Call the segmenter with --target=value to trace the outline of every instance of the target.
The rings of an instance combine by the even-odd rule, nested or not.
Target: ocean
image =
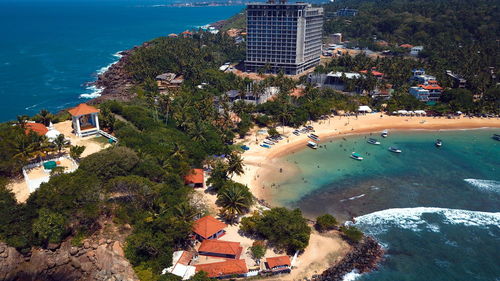
[[[386,255],[378,271],[362,275],[352,272],[344,280],[500,280],[500,142],[491,139],[492,134],[499,130],[479,129],[458,131],[420,131],[390,132],[388,139],[383,139],[378,133],[322,140],[319,150],[304,149],[284,157],[276,164],[277,174],[282,167],[283,173],[280,179],[265,183],[266,189],[272,198],[272,204],[301,209],[307,217],[313,218],[324,213],[329,213],[343,220],[355,220],[355,225],[376,238],[385,247]],[[348,158],[353,151],[364,156],[363,162]],[[382,144],[374,145],[365,143],[368,137],[377,138]],[[390,146],[398,146],[402,151],[401,155],[386,150]],[[437,138],[444,140],[440,149],[433,144]]]
[[[34,115],[42,109],[47,109],[53,112],[75,105],[97,96],[98,92],[86,84],[93,81],[113,63],[119,59],[119,52],[157,37],[200,27],[216,21],[229,18],[242,10],[243,6],[197,7],[165,7],[166,4],[183,1],[165,0],[0,0],[0,122],[15,119],[17,115]]]

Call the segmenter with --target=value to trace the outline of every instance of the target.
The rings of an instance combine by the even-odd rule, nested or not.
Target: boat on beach
[[[355,152],[352,152],[351,156],[349,156],[353,159],[360,161],[364,159],[361,155]]]
[[[380,145],[380,142],[373,138],[369,138],[367,141],[367,143],[375,145]]]
[[[389,151],[396,153],[400,153],[403,151],[399,149],[399,148],[391,146],[391,147],[388,148]]]
[[[383,132],[382,130],[381,136],[384,138],[388,137],[388,130],[384,130]]]
[[[318,144],[314,142],[310,141],[308,141],[307,146],[313,149],[317,149],[318,148]]]
[[[316,141],[320,141],[320,139],[317,135],[313,134],[309,134],[308,137],[313,140]]]
[[[435,143],[436,147],[441,147],[442,145],[442,140],[441,139],[437,139]]]
[[[269,145],[274,145],[275,143],[271,141],[267,140],[264,140],[263,143]]]
[[[271,148],[271,146],[267,144],[263,143],[259,145],[262,147],[267,148]]]

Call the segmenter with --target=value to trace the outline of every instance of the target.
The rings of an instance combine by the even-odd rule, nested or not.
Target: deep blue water
[[[113,54],[140,44],[145,41],[172,33],[176,33],[227,18],[241,11],[242,6],[176,8],[157,6],[180,1],[168,0],[0,0],[0,121],[11,120],[22,114],[33,115],[45,108],[54,111],[69,107],[85,100],[80,95],[93,93],[93,89],[88,89],[85,84],[95,79],[98,72],[118,59]]]
[[[387,254],[378,271],[360,276],[350,275],[348,280],[379,281],[406,280],[411,281],[446,280],[500,280],[500,142],[491,139],[492,133],[499,133],[498,130],[480,129],[460,131],[427,131],[391,132],[387,139],[383,139],[377,134],[372,135],[382,141],[380,146],[366,144],[369,134],[322,141],[321,145],[327,147],[316,150],[305,149],[285,157],[275,167],[283,167],[288,180],[276,181],[271,193],[275,204],[301,208],[305,215],[313,218],[326,212],[345,220],[356,217],[356,225],[373,236],[385,246]],[[354,151],[360,153],[365,159],[359,162],[348,157]],[[400,155],[389,152],[387,147],[396,145],[403,151]],[[434,141],[438,138],[443,139],[444,146],[436,149]]]

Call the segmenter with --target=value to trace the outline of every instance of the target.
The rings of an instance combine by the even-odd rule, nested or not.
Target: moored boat
[[[308,141],[307,146],[313,149],[317,149],[318,148],[318,144],[314,142],[310,141]]]
[[[350,156],[351,158],[359,161],[363,160],[363,157],[359,154],[355,152],[352,152],[351,156]]]
[[[442,140],[441,139],[437,139],[435,143],[436,147],[441,147],[442,145]]]
[[[389,151],[396,153],[400,153],[403,151],[399,149],[399,148],[391,146],[391,147],[388,148]]]
[[[316,141],[320,141],[320,138],[317,136],[313,134],[309,134],[308,137],[313,140]]]
[[[491,137],[495,140],[500,141],[500,134],[495,134]]]
[[[264,140],[263,143],[269,145],[274,145],[275,143],[271,141],[267,140]]]
[[[367,143],[375,145],[380,145],[380,142],[373,138],[369,138],[367,141]]]
[[[388,137],[388,130],[384,130],[383,132],[382,130],[381,136],[384,138]]]

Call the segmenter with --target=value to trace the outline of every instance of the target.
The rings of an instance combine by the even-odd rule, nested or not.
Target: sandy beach
[[[471,118],[457,117],[453,119],[449,119],[445,117],[426,117],[392,116],[377,114],[366,114],[368,115],[352,116],[348,117],[340,116],[335,116],[328,119],[315,122],[311,122],[307,123],[315,128],[315,134],[319,136],[322,141],[332,138],[355,134],[373,133],[378,133],[384,130],[456,130],[486,128],[500,128],[500,119],[496,118]],[[279,179],[280,174],[265,172],[268,170],[276,168],[276,163],[280,157],[301,149],[306,148],[306,144],[309,139],[305,133],[298,136],[291,133],[296,129],[289,127],[279,127],[277,131],[287,137],[270,148],[260,147],[260,143],[267,137],[267,133],[261,132],[257,129],[252,130],[251,134],[244,139],[243,143],[247,145],[250,149],[242,154],[245,166],[244,165],[245,174],[239,176],[235,176],[234,180],[239,182],[248,186],[252,192],[257,198],[265,200],[269,198],[264,188],[262,188],[263,184],[267,179],[271,178],[275,181]]]
[[[321,140],[319,144],[329,139],[356,134],[375,133],[379,134],[382,130],[425,130],[455,130],[485,128],[500,128],[500,119],[472,118],[460,118],[450,119],[443,117],[439,118],[429,117],[404,117],[373,114],[347,117],[336,116],[325,120],[308,123],[315,128],[315,134],[319,136]],[[243,143],[251,148],[242,154],[245,173],[240,176],[235,176],[234,180],[247,185],[255,196],[259,199],[270,201],[270,195],[266,192],[269,188],[264,188],[265,182],[282,181],[287,174],[294,173],[292,164],[286,167],[286,163],[279,161],[280,157],[305,148],[308,140],[307,133],[297,136],[291,133],[296,129],[288,127],[278,127],[278,131],[287,138],[269,148],[260,147],[260,143],[268,136],[262,129],[255,128],[245,139]],[[350,246],[335,232],[324,234],[313,231],[309,245],[303,254],[299,256],[297,267],[290,275],[274,277],[269,279],[282,280],[298,280],[320,273],[330,267],[350,250]],[[278,162],[280,167],[288,171],[285,173],[277,173]]]

